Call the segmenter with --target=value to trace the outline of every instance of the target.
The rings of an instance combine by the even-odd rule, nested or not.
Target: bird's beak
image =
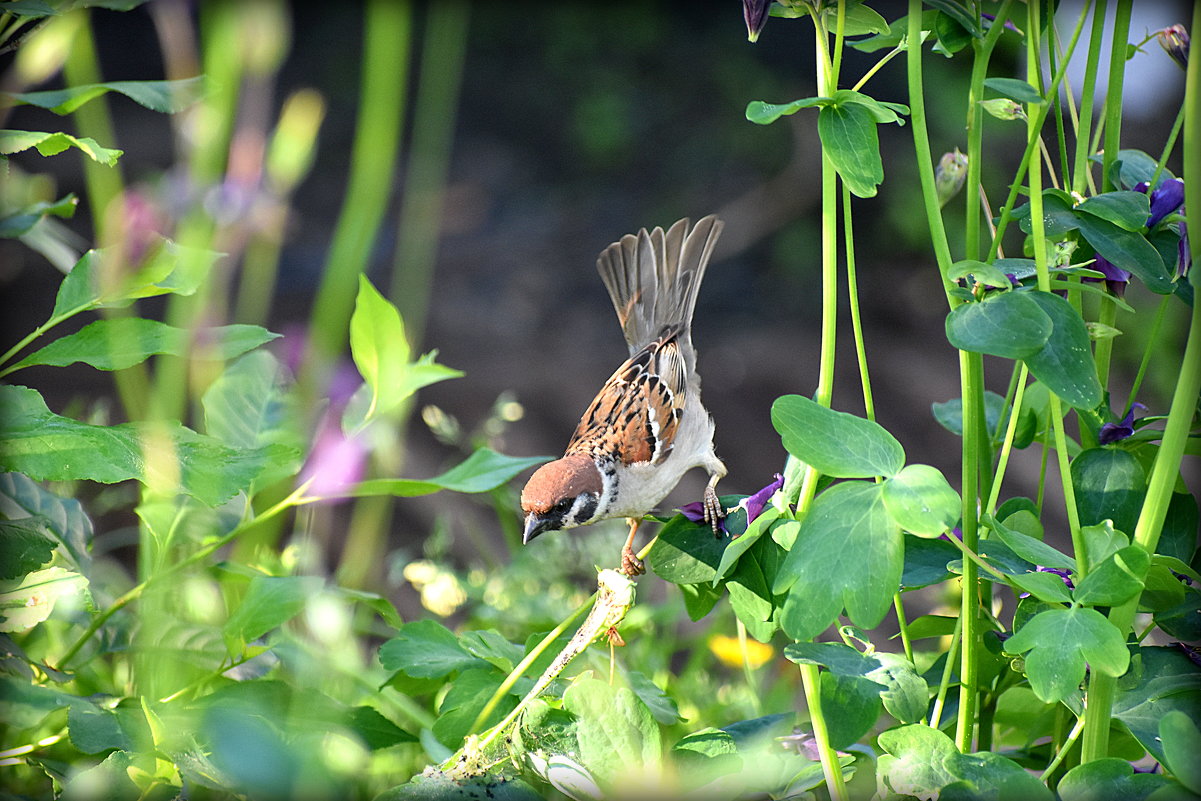
[[[526,516],[523,537],[523,544],[527,544],[536,537],[545,531],[551,529],[551,523],[547,520],[532,512]]]

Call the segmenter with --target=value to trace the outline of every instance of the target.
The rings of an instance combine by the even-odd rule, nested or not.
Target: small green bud
[[[935,170],[935,185],[940,207],[943,206],[961,190],[966,178],[966,172],[968,164],[967,156],[957,149],[952,152],[947,153],[942,156]]]
[[[979,102],[986,112],[998,119],[1005,120],[1026,119],[1026,115],[1021,105],[1010,98],[996,98]]]

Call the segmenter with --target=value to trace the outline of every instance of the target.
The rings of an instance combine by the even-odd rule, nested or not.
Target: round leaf
[[[828,105],[822,108],[818,120],[818,133],[825,153],[850,191],[858,197],[874,197],[884,177],[875,119],[871,110],[860,103],[847,103],[842,105]]]
[[[1050,336],[1040,351],[1023,357],[1031,373],[1069,405],[1079,409],[1092,409],[1100,403],[1103,395],[1092,358],[1088,331],[1080,316],[1065,299],[1048,292],[1038,291],[1028,293],[1029,297],[1038,304],[1051,320],[1053,328]]]
[[[797,395],[785,395],[773,402],[771,416],[773,425],[781,435],[785,449],[794,456],[826,475],[846,478],[892,476],[898,473],[904,464],[904,450],[898,441],[885,429],[872,421],[826,408],[807,398]]]
[[[1025,358],[1040,351],[1048,341],[1053,329],[1051,318],[1027,292],[1005,292],[978,302],[962,304],[948,315],[945,326],[947,340],[958,349],[1013,359]]]
[[[923,537],[936,538],[954,527],[960,516],[961,498],[938,469],[928,465],[915,464],[906,466],[896,475],[884,482],[882,498],[886,509],[896,523],[904,530]]]
[[[1144,469],[1136,457],[1128,451],[1119,448],[1101,447],[1083,451],[1071,463],[1070,468],[1081,525],[1096,525],[1107,519],[1112,520],[1114,529],[1124,532],[1133,532],[1143,504],[1147,486]]]

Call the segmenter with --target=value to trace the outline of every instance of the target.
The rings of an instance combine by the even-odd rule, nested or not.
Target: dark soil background
[[[700,296],[694,330],[707,404],[717,423],[717,448],[730,470],[724,492],[753,492],[782,467],[784,453],[769,418],[770,403],[781,394],[814,392],[819,340],[819,152],[815,114],[804,112],[762,128],[744,120],[748,100],[785,101],[814,94],[811,25],[773,18],[758,44],[748,44],[738,2],[474,3],[470,31],[423,349],[439,348],[441,362],[464,370],[467,377],[423,390],[418,405],[435,404],[470,429],[485,419],[500,393],[510,392],[525,414],[506,428],[496,444],[514,455],[558,454],[591,396],[626,354],[617,323],[593,265],[599,250],[626,232],[716,212],[727,222]],[[942,332],[946,310],[921,208],[910,128],[880,126],[886,177],[878,198],[855,201],[859,283],[878,420],[904,443],[909,461],[938,465],[958,485],[959,440],[936,423],[929,409],[959,393],[957,361]],[[276,294],[272,330],[292,333],[307,320],[346,185],[362,48],[362,8],[353,3],[291,5],[292,45],[269,101],[273,120],[284,97],[299,87],[315,87],[329,103],[314,171],[297,192]],[[1181,101],[1184,75],[1153,41],[1129,63],[1123,145],[1158,155]],[[3,339],[10,343],[47,317],[60,274],[17,242],[0,245],[0,288],[5,298]],[[95,28],[106,80],[163,78],[162,59],[150,15],[144,8],[125,13],[96,10]],[[155,186],[176,160],[168,121],[113,94],[118,140],[127,181]],[[966,147],[963,119],[969,60],[926,56],[926,74],[933,154]],[[415,551],[437,518],[450,528],[489,524],[477,505],[438,496],[397,503],[392,545]],[[110,376],[86,370],[30,370],[20,378],[45,392],[54,411],[110,393]],[[1023,125],[987,120],[984,179],[997,208],[1016,165]],[[403,474],[419,478],[439,471],[457,458],[414,417]],[[22,170],[54,174],[59,194],[83,191],[79,157],[73,151],[45,160],[25,154],[12,159]],[[835,407],[863,411],[847,317],[840,342]],[[406,176],[398,166],[393,201],[373,257],[372,278],[386,286],[395,246],[396,201],[403,196]],[[1185,19],[1188,3],[1139,1],[1130,38]],[[1155,415],[1165,413],[1177,365],[1156,361],[1141,399]],[[1002,497],[1035,493],[1038,454],[1032,449],[1016,456]],[[904,59],[899,57],[864,88],[881,100],[904,101]],[[27,107],[12,110],[3,127],[68,131],[72,122]],[[993,75],[1024,75],[1017,37],[1007,37],[994,60]],[[1126,341],[1115,357],[1117,385],[1128,385],[1141,351]],[[848,85],[877,59],[848,49],[843,69]],[[697,471],[668,499],[675,505],[698,498],[704,477]],[[1008,368],[990,363],[989,386],[1004,394]],[[1150,314],[1117,322],[1135,343]],[[1135,285],[1127,298],[1141,310],[1152,310],[1155,299]],[[947,207],[948,230],[957,231],[962,199]],[[83,208],[70,227],[89,237],[89,212]],[[872,4],[892,20],[904,12],[899,3]],[[419,38],[427,6],[417,4],[414,30]]]

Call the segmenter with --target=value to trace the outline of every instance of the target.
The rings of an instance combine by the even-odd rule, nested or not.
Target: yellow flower
[[[744,659],[742,646],[737,638],[719,634],[711,636],[708,641],[708,645],[711,651],[721,662],[732,667],[741,667]],[[770,660],[774,655],[774,649],[769,645],[747,638],[745,647],[746,661],[752,668],[758,668]]]

